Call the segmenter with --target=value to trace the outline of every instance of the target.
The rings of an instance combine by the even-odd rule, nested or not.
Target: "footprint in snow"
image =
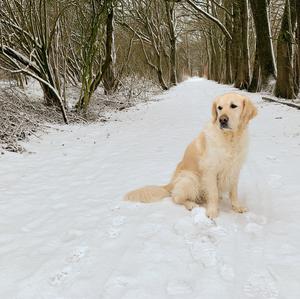
[[[226,264],[222,264],[219,269],[219,273],[223,280],[228,281],[232,281],[234,279],[235,275],[234,270],[230,265]]]
[[[184,295],[192,293],[193,291],[192,287],[189,285],[187,281],[183,280],[171,280],[173,281],[169,281],[167,285],[167,291],[168,295]]]
[[[186,238],[192,237],[197,235],[198,231],[196,226],[193,223],[190,218],[191,217],[182,217],[184,218],[180,218],[173,226],[173,229],[176,235],[182,236]]]
[[[256,272],[252,273],[247,281],[244,286],[244,292],[247,297],[253,298],[258,299],[256,298],[265,299],[274,299],[278,298],[279,294],[279,292],[275,282],[271,275],[267,272],[263,272]]]
[[[112,225],[116,227],[123,225],[125,223],[126,217],[124,216],[119,215],[119,216],[114,217],[112,220]]]
[[[246,225],[244,230],[251,235],[256,236],[258,236],[262,234],[264,230],[264,226],[267,222],[266,217],[254,214],[254,213],[249,212],[248,214],[247,212],[246,218],[248,222],[248,224]]]
[[[212,267],[216,266],[217,262],[217,258],[216,249],[215,247],[207,236],[205,236],[192,243],[190,249],[191,254],[194,260],[201,263],[205,268]]]
[[[116,228],[112,227],[108,230],[107,234],[108,238],[113,239],[117,238],[120,234],[121,230],[120,228]]]
[[[104,294],[103,299],[105,299],[120,298],[121,296],[126,290],[135,288],[137,284],[137,282],[136,278],[127,276],[115,276],[117,277],[112,277],[106,284],[104,288]]]
[[[271,161],[275,161],[274,162],[278,161],[277,157],[275,156],[269,155],[265,157],[267,158],[267,159]]]
[[[120,208],[120,206],[118,205],[116,206],[114,206],[110,208],[112,212],[113,211],[121,209]]]
[[[215,224],[215,222],[206,216],[206,209],[202,207],[197,207],[192,210],[192,216],[195,224],[198,224],[202,226],[209,227],[216,225]]]
[[[68,267],[65,267],[60,271],[54,275],[50,278],[50,284],[54,286],[58,285],[64,282],[70,274],[72,272],[72,268],[70,266],[66,266]]]
[[[65,261],[68,265],[66,266],[60,271],[55,274],[51,277],[50,278],[50,284],[56,286],[54,285],[58,285],[62,283],[72,274],[74,265],[75,264],[79,263],[81,259],[85,256],[88,250],[88,246],[82,246],[74,249],[70,256],[67,257]]]
[[[126,217],[121,215],[114,217],[112,220],[111,226],[108,230],[107,233],[107,237],[111,239],[113,239],[117,238],[120,234],[121,233],[121,229],[120,227],[125,223],[126,219]]]
[[[211,242],[215,244],[219,242],[221,238],[227,237],[228,235],[228,230],[223,227],[219,225],[217,225],[215,221],[210,219],[206,216],[206,209],[202,207],[198,208],[193,209],[192,214],[194,222],[195,223],[198,230],[207,235]]]
[[[245,214],[247,220],[251,223],[255,223],[259,225],[265,225],[267,222],[267,220],[265,216],[259,215],[254,214],[256,213],[248,212],[249,213]]]
[[[67,257],[66,262],[71,264],[80,262],[80,261],[86,254],[88,250],[88,248],[87,246],[83,246],[75,249],[69,257]]]
[[[261,234],[263,231],[263,226],[253,222],[254,223],[248,223],[245,228],[245,232],[250,233],[248,234],[254,235],[256,236]]]

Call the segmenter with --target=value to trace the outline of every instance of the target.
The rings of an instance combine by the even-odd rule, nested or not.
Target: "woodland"
[[[299,93],[300,69],[300,2],[295,0],[105,0],[0,0],[0,80],[12,80],[23,89],[30,77],[40,83],[43,94],[42,104],[59,110],[65,123],[69,123],[68,112],[77,113],[84,116],[98,87],[101,87],[104,95],[112,95],[128,85],[128,77],[133,82],[150,81],[162,90],[166,90],[189,77],[194,76],[202,77],[252,92],[266,92],[279,98],[296,99]],[[79,90],[75,103],[69,104],[66,90],[71,86],[76,86]],[[5,100],[1,106],[6,107]]]

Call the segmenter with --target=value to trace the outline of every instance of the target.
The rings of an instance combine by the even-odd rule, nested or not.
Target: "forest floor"
[[[19,87],[14,80],[0,80],[0,150],[2,155],[6,152],[2,150],[14,152],[22,152],[26,150],[21,144],[22,141],[26,141],[32,136],[38,137],[45,133],[52,124],[64,124],[61,111],[59,107],[46,105],[43,98],[43,92],[39,83],[34,80],[29,78],[23,88]],[[146,102],[152,100],[152,96],[160,92],[160,88],[151,81],[144,79],[137,80],[135,76],[124,77],[116,92],[111,95],[104,95],[103,88],[99,87],[94,94],[86,112],[81,112],[75,111],[75,106],[80,96],[80,86],[67,86],[66,91],[67,107],[66,111],[69,123],[74,124],[84,124],[95,122],[105,122],[110,120],[112,112],[125,110],[140,103]]]
[[[299,111],[287,106],[262,101],[260,94],[249,94],[260,110],[250,127],[251,144],[247,161],[242,171],[239,187],[239,197],[249,208],[249,213],[239,214],[232,212],[227,201],[223,200],[219,217],[213,223],[205,217],[203,208],[197,208],[190,212],[168,199],[158,203],[148,204],[138,204],[122,201],[122,196],[129,190],[147,184],[160,184],[167,183],[186,146],[198,133],[210,117],[211,101],[216,96],[235,89],[206,80],[192,78],[160,96],[160,101],[141,104],[125,112],[114,113],[110,122],[85,125],[56,126],[40,138],[33,138],[25,146],[28,151],[22,154],[10,153],[0,156],[0,298],[41,299],[100,299],[145,299],[152,298],[199,299],[242,299],[246,298],[263,299],[267,298],[292,299],[300,298],[300,236],[299,232],[300,222],[299,182],[300,172],[300,122]]]

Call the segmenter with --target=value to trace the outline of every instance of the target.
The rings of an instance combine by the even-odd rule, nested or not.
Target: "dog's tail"
[[[161,200],[166,197],[169,197],[171,194],[171,188],[172,190],[171,184],[167,184],[169,185],[161,186],[145,186],[145,187],[134,190],[127,193],[124,198],[126,200],[137,202],[141,202],[146,203],[155,202]]]

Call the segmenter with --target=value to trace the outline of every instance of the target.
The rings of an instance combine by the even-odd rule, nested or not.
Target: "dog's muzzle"
[[[221,115],[219,118],[220,127],[223,129],[229,129],[228,123],[229,119],[227,115]]]

